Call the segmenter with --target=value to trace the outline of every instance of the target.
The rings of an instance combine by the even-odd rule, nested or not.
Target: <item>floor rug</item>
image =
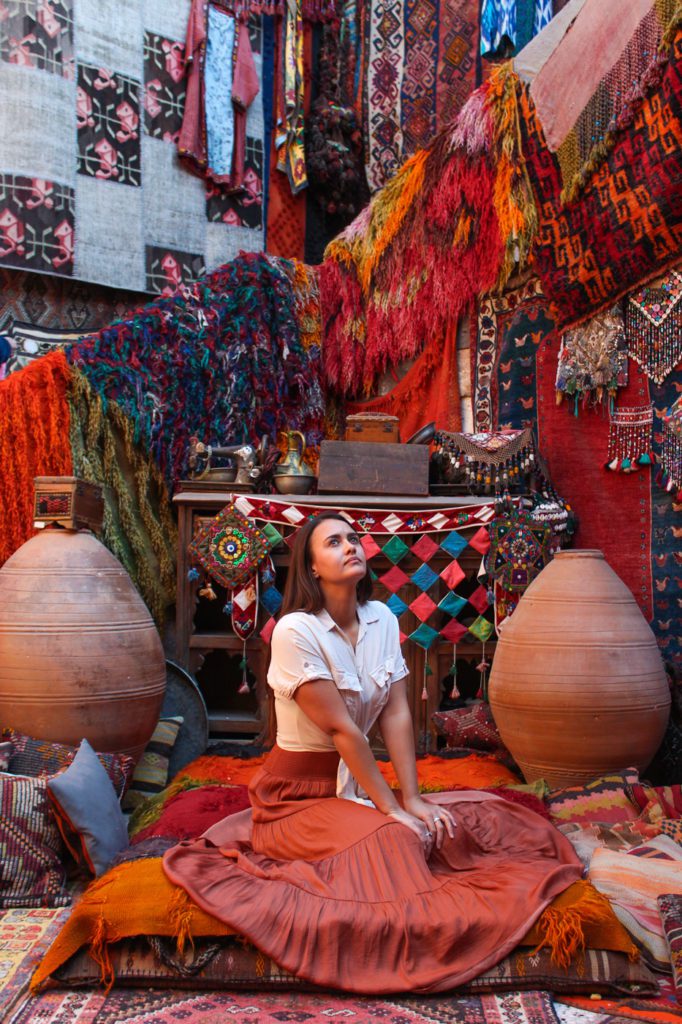
[[[71,907],[55,908],[41,908],[13,909],[0,912],[0,1019],[6,1021],[11,1009],[27,992],[29,979],[34,968],[40,960],[70,913]]]
[[[517,993],[460,998],[443,996],[376,999],[350,995],[266,992],[246,993],[191,993],[169,990],[114,989],[108,996],[98,991],[57,991],[26,999],[4,1024],[134,1024],[215,1024],[226,1021],[242,1024],[255,1021],[271,1024],[294,1022],[302,1024],[329,1024],[329,1020],[340,1019],[355,1024],[380,1021],[384,1024],[559,1024],[550,995],[541,992]]]

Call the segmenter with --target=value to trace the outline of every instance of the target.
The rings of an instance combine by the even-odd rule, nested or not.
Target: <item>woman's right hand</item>
[[[429,831],[421,820],[399,807],[396,811],[390,812],[387,816],[397,821],[406,826],[418,836],[426,851],[430,851],[434,841],[434,835]]]

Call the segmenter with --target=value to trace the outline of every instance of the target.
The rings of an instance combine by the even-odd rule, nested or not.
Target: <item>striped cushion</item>
[[[14,774],[35,777],[45,777],[53,775],[69,766],[73,761],[78,749],[76,746],[39,739],[23,734],[11,728],[4,728],[1,736],[11,743],[11,753],[7,770]],[[110,779],[119,800],[124,795],[131,780],[135,765],[133,758],[123,754],[97,752],[97,756]]]
[[[166,786],[168,781],[170,756],[184,718],[179,716],[160,719],[145,750],[136,767],[131,784],[122,804],[124,811],[132,811],[146,798],[160,793]]]
[[[60,857],[63,847],[56,823],[50,811],[44,779],[4,774],[0,774],[0,908],[66,906],[72,901],[64,886],[65,872]]]
[[[639,782],[638,771],[633,767],[620,772],[601,776],[587,783],[568,787],[552,791],[546,799],[551,819],[559,823],[564,822],[588,823],[595,822],[612,824],[637,818],[640,811],[629,796],[630,787]]]

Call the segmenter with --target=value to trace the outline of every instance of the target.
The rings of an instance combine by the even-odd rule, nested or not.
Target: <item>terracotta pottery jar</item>
[[[609,566],[600,550],[559,551],[528,588],[511,617],[501,627],[489,681],[489,702],[502,739],[516,760],[527,781],[543,778],[553,787],[584,782],[604,773],[632,766],[645,769],[662,741],[670,710],[669,687],[655,638],[628,588]]]
[[[0,569],[0,724],[42,739],[77,745],[85,737],[97,751],[125,752],[139,758],[158,721],[166,683],[165,657],[158,632],[144,603],[121,564],[91,533],[47,528],[19,548]]]

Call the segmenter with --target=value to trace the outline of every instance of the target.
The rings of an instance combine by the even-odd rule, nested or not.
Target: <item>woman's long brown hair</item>
[[[283,597],[282,614],[297,611],[316,613],[324,607],[324,600],[320,584],[312,572],[310,553],[310,539],[315,529],[320,522],[331,519],[339,520],[348,526],[349,522],[341,513],[333,511],[323,512],[309,520],[298,530],[294,544]],[[373,585],[369,568],[357,585],[357,599],[359,604],[364,604],[371,598]]]

